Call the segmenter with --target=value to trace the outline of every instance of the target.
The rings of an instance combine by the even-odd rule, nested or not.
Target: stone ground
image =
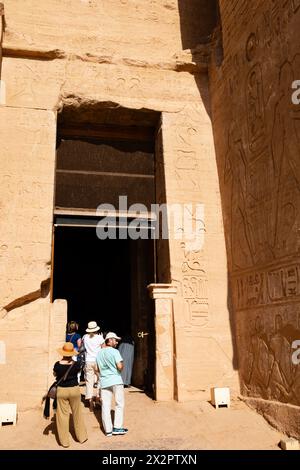
[[[85,407],[84,414],[89,437],[86,443],[80,444],[74,440],[74,434],[71,429],[70,445],[69,450],[135,450],[139,449],[166,450],[241,450],[279,450],[278,443],[284,436],[270,427],[262,417],[250,409],[239,399],[232,401],[231,408],[220,408],[216,410],[209,402],[169,403],[159,403],[152,400],[141,391],[135,388],[125,389],[126,401],[125,426],[129,428],[128,434],[123,436],[106,437],[100,427],[101,417],[99,408],[91,412]],[[54,418],[52,413],[50,420],[45,420],[42,415],[42,408],[18,413],[18,421],[16,426],[6,424],[0,428],[0,450],[53,450],[64,449],[58,444],[55,432]]]

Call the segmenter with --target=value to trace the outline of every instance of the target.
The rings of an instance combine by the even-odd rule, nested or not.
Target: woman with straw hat
[[[70,407],[72,412],[75,432],[77,438],[80,443],[87,441],[87,433],[83,418],[82,411],[81,396],[80,389],[78,384],[77,375],[80,369],[80,362],[74,362],[71,357],[79,353],[74,348],[73,344],[67,341],[58,351],[62,356],[61,360],[55,363],[53,371],[58,382],[61,379],[57,387],[57,403],[56,422],[59,441],[63,447],[69,447],[69,413]]]

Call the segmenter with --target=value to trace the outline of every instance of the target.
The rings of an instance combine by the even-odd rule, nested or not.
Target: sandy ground
[[[278,443],[284,436],[270,427],[262,417],[250,409],[241,401],[237,399],[231,403],[231,408],[223,408],[215,409],[209,402],[169,403],[158,403],[152,400],[141,391],[134,388],[125,389],[126,397],[125,425],[129,430],[128,435],[106,437],[100,427],[101,419],[101,409],[96,409],[92,412],[84,407],[84,413],[89,439],[83,445],[76,442],[71,425],[70,448],[64,449],[59,446],[55,430],[54,416],[52,413],[49,420],[45,420],[42,415],[42,408],[18,413],[18,420],[16,426],[8,424],[0,427],[0,450],[64,450],[128,450],[132,449],[173,450],[215,450],[219,449],[278,450]]]

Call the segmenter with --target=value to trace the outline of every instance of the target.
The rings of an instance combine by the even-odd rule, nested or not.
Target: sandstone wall
[[[24,410],[41,406],[42,399],[54,379],[52,371],[53,365],[60,357],[56,349],[63,344],[67,313],[66,300],[57,300],[53,303],[49,303],[49,298],[44,298],[14,309],[7,313],[2,312],[0,319],[0,378],[1,386],[0,399],[1,403],[17,403],[17,410]]]
[[[69,105],[79,109],[84,105],[92,109],[98,103],[135,109],[150,109],[162,112],[162,157],[160,161],[164,177],[165,188],[161,188],[168,202],[202,204],[204,208],[201,238],[203,245],[190,247],[177,240],[170,241],[170,280],[179,288],[174,306],[176,383],[178,399],[209,398],[209,386],[230,385],[236,393],[237,385],[233,347],[233,334],[227,296],[226,256],[213,140],[209,112],[208,86],[205,71],[207,56],[204,49],[197,49],[197,63],[191,51],[183,51],[178,6],[175,0],[156,1],[114,0],[98,2],[91,0],[29,1],[6,0],[5,5],[6,29],[3,46],[2,78],[6,85],[6,105],[1,107],[2,189],[1,204],[1,244],[3,277],[8,280],[3,286],[0,302],[2,307],[11,306],[3,321],[8,322],[18,305],[17,299],[32,300],[25,308],[31,312],[35,311],[34,299],[42,295],[41,283],[49,278],[50,268],[55,150],[56,112]],[[42,380],[46,367],[44,363],[36,372]],[[22,388],[22,377],[14,383]],[[58,329],[63,338],[62,322]],[[20,317],[25,317],[25,310],[20,310]]]
[[[300,337],[300,321],[299,312],[300,290],[299,238],[300,206],[300,106],[292,104],[292,82],[300,77],[299,31],[300,21],[300,0],[261,0],[228,2],[220,0],[224,59],[221,65],[212,64],[210,72],[210,86],[212,101],[212,116],[223,208],[229,270],[236,324],[241,386],[244,395],[261,399],[257,401],[259,410],[263,410],[263,400],[271,400],[278,403],[278,407],[266,405],[266,412],[271,420],[289,432],[288,420],[283,418],[283,407],[280,403],[300,405],[299,385],[300,366],[292,364],[292,342]]]

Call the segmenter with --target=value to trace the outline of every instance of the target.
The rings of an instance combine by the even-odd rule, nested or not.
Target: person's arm
[[[114,349],[115,359],[116,367],[120,373],[123,369],[123,359],[118,349]]]
[[[53,369],[53,374],[56,379],[57,377],[57,369],[56,371],[57,367],[57,363],[55,363]]]
[[[80,348],[82,343],[82,339],[80,338],[77,339],[77,346],[79,351],[79,347]]]

